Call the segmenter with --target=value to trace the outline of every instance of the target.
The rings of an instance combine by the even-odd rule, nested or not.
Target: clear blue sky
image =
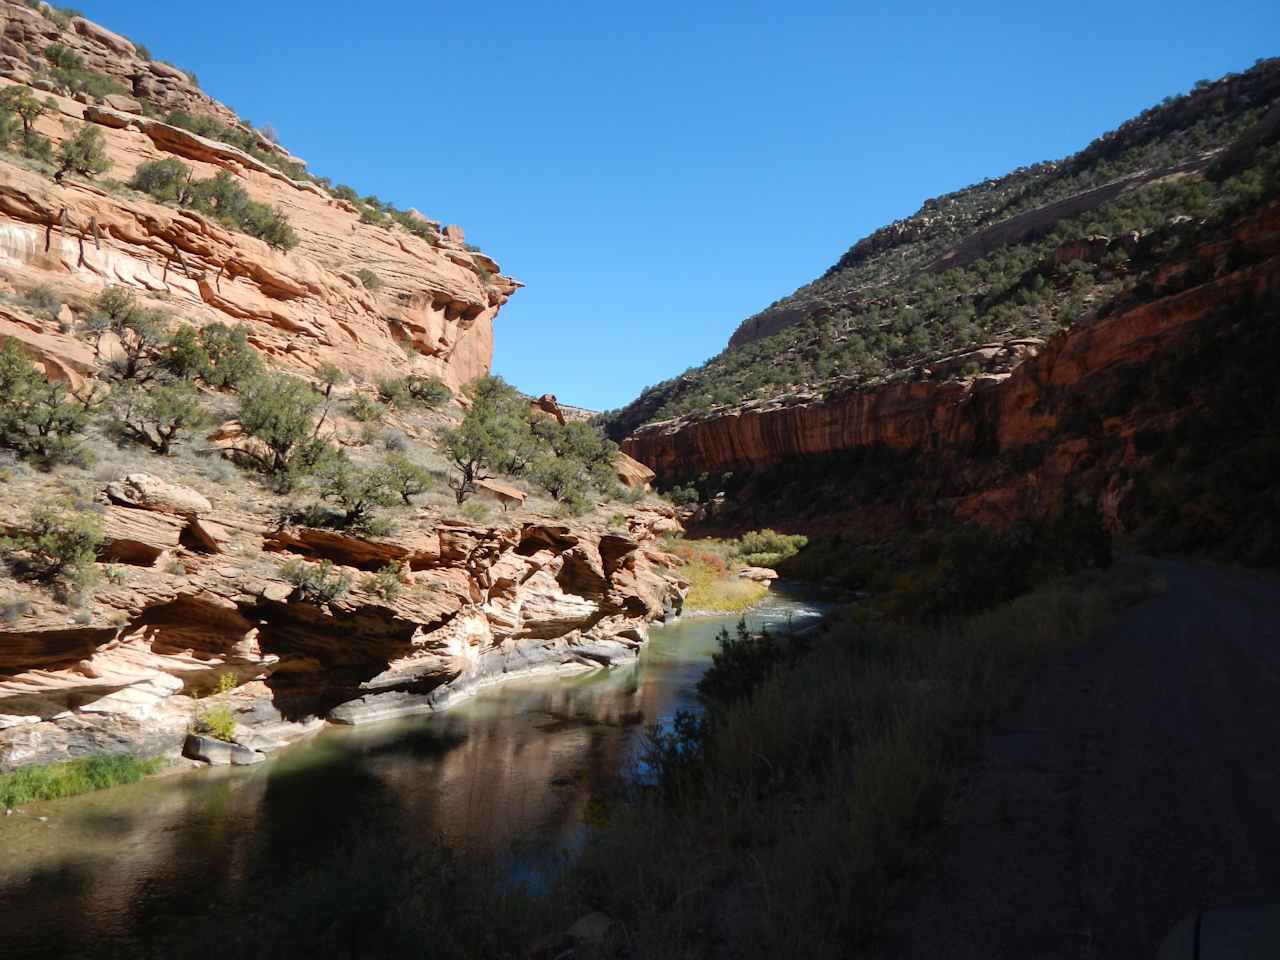
[[[526,284],[498,318],[495,370],[520,388],[596,409],[622,405],[639,391],[718,352],[740,320],[820,274],[855,240],[933,196],[1028,163],[1063,156],[1167,95],[1280,52],[1280,5],[1277,1],[881,4],[707,0],[703,2],[596,3],[285,0],[73,0],[90,17],[149,46],[154,55],[197,72],[205,89],[255,123],[269,122],[313,171],[464,227],[468,236]]]

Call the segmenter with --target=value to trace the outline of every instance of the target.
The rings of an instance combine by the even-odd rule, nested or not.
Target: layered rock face
[[[98,591],[91,608],[72,617],[52,603],[0,627],[0,768],[98,753],[177,751],[198,707],[192,698],[230,674],[240,743],[266,751],[329,722],[358,723],[438,710],[484,684],[529,672],[595,669],[636,657],[651,622],[678,611],[688,585],[674,572],[679,561],[660,550],[656,536],[679,527],[668,510],[638,509],[628,517],[627,532],[566,526],[550,518],[493,526],[446,520],[427,512],[394,540],[365,539],[329,530],[268,527],[252,516],[208,510],[198,495],[147,477],[132,476],[112,486],[104,510],[108,558],[118,564],[117,584]],[[289,560],[333,562],[333,575],[350,577],[350,590],[326,604],[298,593],[281,568]],[[367,574],[398,564],[400,584],[393,590],[377,587]]]
[[[402,229],[363,224],[356,208],[311,182],[297,181],[247,153],[146,116],[136,98],[114,97],[94,105],[54,94],[57,109],[39,120],[35,127],[57,144],[87,122],[102,132],[112,166],[107,176],[116,184],[128,182],[139,164],[176,156],[202,180],[225,170],[256,200],[284,211],[301,243],[287,254],[191,211],[155,203],[145,195],[117,185],[67,180],[62,186],[22,164],[0,161],[0,265],[27,286],[46,285],[68,305],[86,304],[107,285],[129,286],[176,322],[245,324],[254,345],[280,364],[308,371],[326,362],[363,377],[418,372],[437,375],[455,389],[490,369],[494,317],[520,284],[502,275],[493,259],[468,249],[456,227],[441,231],[435,244]],[[180,70],[139,58],[129,42],[78,17],[67,28],[13,0],[0,0],[0,85],[32,80],[45,48],[54,41],[76,50],[89,67],[128,83],[151,109],[180,109],[237,124],[233,112],[202,94]],[[86,347],[51,322],[37,327],[0,307],[0,335],[20,338],[56,372],[86,368]],[[366,288],[357,274],[367,269],[379,279],[377,291]],[[263,138],[259,147],[289,156]]]
[[[1168,404],[1136,406],[1134,387],[1160,362],[1202,352],[1245,320],[1261,315],[1259,303],[1280,289],[1280,202],[1231,226],[1221,238],[1161,266],[1141,299],[1096,321],[1059,334],[1046,344],[1023,340],[983,348],[1006,357],[1012,371],[962,379],[928,378],[951,371],[952,362],[921,371],[921,379],[777,398],[723,411],[647,425],[623,442],[624,450],[668,481],[754,469],[857,450],[890,450],[911,459],[914,478],[898,491],[900,500],[922,510],[926,491],[951,515],[997,525],[1060,506],[1069,490],[1089,489],[1112,522],[1118,522],[1126,492],[1150,462],[1152,438],[1206,412],[1192,377]]]

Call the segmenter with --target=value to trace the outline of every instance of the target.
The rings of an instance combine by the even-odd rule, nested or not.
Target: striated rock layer
[[[950,364],[923,371],[924,379],[840,388],[827,393],[788,396],[642,427],[622,443],[626,453],[652,468],[665,482],[764,468],[820,456],[860,450],[890,450],[912,459],[916,479],[947,473],[946,482],[928,487],[932,495],[946,494],[945,508],[953,515],[998,525],[1061,503],[1066,492],[1084,479],[1107,513],[1115,514],[1124,488],[1147,461],[1142,435],[1167,431],[1199,410],[1195,393],[1167,406],[1139,411],[1127,404],[1126,395],[1156,360],[1199,350],[1255,312],[1252,305],[1280,292],[1280,203],[1272,203],[1182,259],[1159,266],[1141,298],[1090,324],[1070,329],[1044,345],[1020,340],[988,348],[1016,355],[1012,372],[961,379],[927,379]],[[904,487],[900,494],[918,510],[922,501]],[[1017,460],[1034,461],[1031,470],[1010,467]],[[1094,410],[1103,397],[1111,408]],[[1089,410],[1090,423],[1078,422]]]
[[[178,751],[196,710],[194,698],[230,674],[237,687],[229,696],[240,725],[236,739],[254,750],[270,750],[329,721],[359,723],[438,710],[486,684],[533,672],[594,670],[636,657],[650,624],[678,612],[688,585],[673,572],[680,561],[659,549],[657,535],[678,526],[667,509],[637,509],[629,515],[627,534],[540,518],[493,527],[423,516],[403,536],[379,541],[310,528],[269,529],[249,516],[194,512],[186,501],[176,512],[118,500],[104,507],[108,557],[129,566],[124,583],[98,591],[91,611],[69,618],[64,608],[34,609],[0,627],[0,768],[99,753]],[[283,577],[281,560],[331,560],[351,581],[351,590],[327,604],[306,599]],[[400,565],[399,590],[378,591],[366,571]]]
[[[494,317],[520,284],[502,275],[493,259],[467,247],[458,228],[442,230],[434,244],[399,227],[389,229],[362,223],[357,208],[310,182],[296,180],[241,150],[144,116],[139,100],[114,96],[94,105],[55,95],[56,109],[35,125],[57,145],[87,122],[101,131],[113,166],[99,184],[69,179],[61,186],[22,162],[0,160],[0,266],[27,287],[46,285],[67,303],[85,304],[108,284],[129,286],[176,321],[244,323],[255,346],[278,363],[307,371],[327,362],[365,378],[416,371],[439,376],[455,389],[490,369]],[[129,84],[150,109],[180,109],[233,123],[234,113],[201,93],[180,70],[138,57],[129,42],[78,17],[67,28],[13,0],[0,0],[0,86],[32,81],[47,45],[56,42],[75,49],[91,68]],[[299,236],[299,246],[286,254],[196,213],[163,205],[123,186],[141,163],[172,157],[182,160],[202,179],[227,171],[257,200],[282,210]],[[0,337],[19,337],[54,369],[71,372],[85,367],[84,345],[60,332],[54,321],[37,330],[0,311]],[[367,289],[357,272],[368,270],[379,280],[376,290]],[[289,157],[263,137],[259,147]]]

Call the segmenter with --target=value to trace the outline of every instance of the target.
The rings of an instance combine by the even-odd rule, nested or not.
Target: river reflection
[[[160,778],[83,797],[35,805],[0,821],[0,957],[182,955],[155,945],[180,943],[180,931],[302,872],[331,870],[344,847],[373,836],[411,855],[443,840],[452,849],[510,858],[513,871],[523,877],[532,863],[580,842],[593,797],[635,766],[643,726],[697,706],[694,688],[715,650],[718,631],[737,623],[734,617],[689,617],[656,629],[636,665],[576,677],[513,681],[490,689],[440,715],[358,728],[333,728],[258,767],[209,770]],[[779,585],[748,618],[753,626],[810,623],[823,609]]]

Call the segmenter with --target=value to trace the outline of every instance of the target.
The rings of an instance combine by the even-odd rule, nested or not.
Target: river
[[[332,727],[257,767],[208,769],[164,776],[90,795],[32,805],[0,821],[0,958],[179,956],[197,951],[183,949],[184,931],[207,930],[210,916],[233,924],[245,908],[299,875],[337,870],[344,851],[373,836],[407,854],[428,854],[435,844],[504,864],[507,877],[537,884],[540,865],[582,843],[602,792],[637,769],[644,727],[669,720],[679,709],[697,709],[695,684],[709,664],[720,629],[735,627],[737,616],[689,617],[654,627],[638,663],[575,677],[516,680],[491,688],[439,715],[354,728]],[[748,614],[749,624],[783,630],[816,620],[824,606],[785,584],[776,584],[767,599]]]

